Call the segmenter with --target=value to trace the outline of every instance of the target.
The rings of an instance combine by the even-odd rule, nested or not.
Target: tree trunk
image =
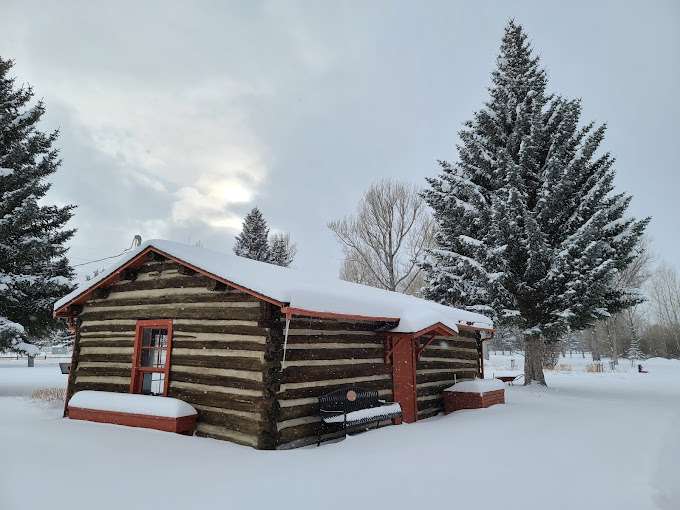
[[[593,361],[600,361],[601,359],[599,341],[596,334],[595,328],[593,328],[591,332],[591,349],[592,357]]]
[[[544,343],[542,337],[534,335],[528,335],[524,337],[525,353],[524,371],[525,379],[525,386],[534,383],[546,385],[543,369],[543,363]]]
[[[612,334],[612,326],[611,319],[608,319],[605,323],[606,334],[607,336],[607,341],[610,347],[611,359],[614,365],[618,364],[618,348],[616,338],[616,336]]]

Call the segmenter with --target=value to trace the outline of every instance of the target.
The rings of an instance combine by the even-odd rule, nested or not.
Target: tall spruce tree
[[[640,301],[637,295],[613,287],[614,276],[630,264],[648,219],[639,221],[624,217],[631,198],[623,193],[613,194],[614,158],[608,153],[596,153],[604,138],[605,126],[579,125],[581,110],[580,100],[569,100],[547,93],[547,78],[521,26],[511,20],[506,27],[486,103],[460,131],[459,160],[453,164],[440,160],[440,175],[430,179],[424,197],[433,209],[438,228],[435,249],[430,251],[426,264],[426,296],[437,301],[491,313],[499,323],[510,322],[520,326],[525,340],[525,381],[545,384],[542,368],[544,342],[553,342],[570,329],[580,329]]]
[[[233,249],[235,254],[239,256],[255,260],[266,262],[270,261],[269,230],[267,223],[259,209],[256,206],[244,219],[241,232],[236,238],[236,242]]]
[[[65,256],[67,249],[64,244],[74,235],[74,230],[63,227],[73,214],[74,206],[45,205],[44,198],[51,187],[47,178],[58,170],[61,162],[53,145],[58,137],[58,132],[44,133],[38,129],[38,124],[45,112],[45,105],[40,101],[32,105],[33,89],[29,86],[16,86],[10,74],[14,61],[0,58],[0,349],[14,346],[24,338],[43,334],[55,324],[52,315],[52,303],[71,290],[73,273]]]

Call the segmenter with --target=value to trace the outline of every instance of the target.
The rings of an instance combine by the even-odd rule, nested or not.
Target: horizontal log
[[[184,382],[229,388],[264,391],[264,386],[262,382],[231,377],[213,376],[184,372],[171,371],[171,382]]]
[[[293,441],[305,438],[316,438],[318,434],[318,430],[320,426],[319,423],[313,423],[309,424],[305,424],[293,427],[289,427],[284,429],[279,432],[279,444]]]
[[[321,330],[361,331],[374,331],[385,326],[386,323],[382,322],[350,321],[326,319],[302,319],[294,317],[290,322],[290,329]]]
[[[162,295],[147,295],[143,297],[128,297],[122,295],[132,293],[112,293],[108,299],[87,302],[88,309],[93,308],[97,308],[119,306],[145,306],[153,304],[177,304],[200,303],[222,303],[245,302],[256,302],[257,299],[245,294],[219,293],[211,293],[207,291],[199,293],[195,292],[185,292],[181,293],[169,292],[175,290],[193,291],[193,288],[185,289],[171,289],[158,289],[158,292],[162,292],[167,293]]]
[[[450,349],[431,349],[427,348],[421,353],[421,357],[446,358],[452,358],[474,360],[478,360],[478,352],[475,350],[454,348]]]
[[[161,273],[169,271],[178,271],[180,266],[176,263],[168,260],[169,261],[157,262],[147,262],[140,266],[137,270],[139,274],[152,273]]]
[[[76,381],[74,388],[75,392],[87,390],[98,391],[103,391],[125,393],[129,393],[130,388],[130,384],[102,383],[98,383],[88,382],[80,383]]]
[[[208,321],[191,323],[181,323],[176,320],[173,326],[174,331],[185,333],[225,334],[233,334],[259,336],[266,336],[268,332],[267,328],[259,327],[255,321],[233,321],[233,324],[220,324],[215,321],[209,321],[214,323],[208,323]]]
[[[258,437],[253,435],[245,434],[227,429],[223,427],[209,424],[200,423],[197,425],[196,434],[197,436],[229,441],[246,446],[257,447],[258,445]]]
[[[437,407],[435,408],[431,408],[420,411],[418,411],[417,416],[418,420],[422,420],[433,417],[441,413],[443,409],[443,407]]]
[[[263,393],[261,390],[247,389],[243,389],[232,387],[208,384],[187,382],[174,380],[171,379],[170,383],[170,387],[179,389],[183,389],[206,393],[212,392],[213,393],[226,394],[234,397],[238,399],[248,400],[259,399],[263,398]]]
[[[418,361],[418,363],[427,363],[431,362],[438,363],[444,363],[452,367],[459,367],[463,366],[472,367],[477,367],[478,363],[477,359],[472,360],[468,359],[438,357],[422,356]]]
[[[382,364],[368,364],[326,366],[320,367],[315,366],[307,367],[291,367],[287,366],[283,371],[281,383],[287,383],[330,380],[352,378],[379,375],[386,375],[391,374],[392,368],[381,363]]]
[[[341,366],[350,366],[355,367],[360,365],[377,364],[383,365],[385,360],[381,357],[375,358],[338,359],[321,359],[301,360],[289,361],[287,357],[285,367],[324,367],[328,368],[330,367],[337,368]]]
[[[265,352],[268,346],[264,343],[258,343],[251,341],[246,341],[196,340],[186,339],[182,337],[173,336],[173,347],[176,348],[201,350],[206,349],[211,349],[230,351],[239,350],[256,351]]]
[[[267,328],[257,327],[257,321],[239,320],[219,320],[175,319],[173,322],[173,333],[195,333],[236,334],[262,336],[266,336],[268,332]],[[98,332],[113,333],[128,333],[134,335],[136,324],[136,319],[115,319],[98,321],[85,320],[81,326],[81,334],[86,334]]]
[[[86,362],[82,361],[77,363],[77,367],[89,368],[100,367],[112,367],[123,368],[131,370],[132,365],[131,360],[127,360],[129,361],[124,363],[123,362],[119,363],[105,362]]]
[[[313,416],[305,416],[284,421],[279,421],[277,424],[277,429],[279,432],[287,428],[295,427],[300,425],[309,424],[319,423],[321,421],[320,416],[317,415]]]
[[[336,382],[319,386],[304,385],[300,387],[287,388],[282,386],[281,390],[278,395],[279,399],[283,400],[305,398],[317,398],[322,395],[338,389],[346,387],[350,384],[355,384],[366,390],[391,390],[393,385],[390,377],[385,379]]]
[[[455,380],[459,382],[466,380],[472,379],[473,372],[460,372],[444,371],[446,372],[429,373],[417,372],[416,377],[417,384],[421,384],[438,381],[445,380]]]
[[[195,288],[206,287],[210,280],[209,278],[201,276],[177,276],[170,278],[148,279],[132,281],[122,281],[116,284],[112,285],[111,290],[112,293],[154,289],[177,288]]]
[[[222,357],[237,358],[237,357],[258,359],[263,362],[265,353],[262,351],[249,350],[233,349],[197,349],[177,348],[173,348],[173,355],[182,356]]]
[[[263,381],[263,371],[259,369],[255,370],[249,370],[222,368],[201,367],[182,365],[176,363],[171,366],[171,372],[181,372],[209,376],[229,377],[239,379],[261,382]]]
[[[111,339],[105,338],[80,338],[80,347],[133,347],[134,343],[134,337],[127,339],[115,338]]]
[[[332,334],[298,334],[297,332],[289,330],[288,341],[289,344],[306,344],[337,343],[341,344],[348,343],[368,343],[375,347],[383,345],[383,336],[374,334],[351,334],[341,331],[333,331]]]
[[[131,377],[131,368],[122,368],[115,366],[107,366],[109,367],[99,366],[95,367],[89,366],[81,366],[83,365],[77,367],[76,374],[79,376],[112,376]]]
[[[426,369],[452,369],[450,370],[462,369],[475,372],[477,371],[477,364],[472,365],[468,363],[445,361],[422,360],[422,357],[417,363],[417,370]]]
[[[207,392],[175,387],[171,385],[168,391],[168,396],[174,397],[193,405],[201,405],[241,411],[254,412],[262,412],[265,400],[261,398],[247,397],[215,392]]]
[[[103,362],[126,363],[124,362],[130,363],[133,355],[119,354],[81,354],[77,357],[79,362]]]
[[[130,385],[130,377],[116,376],[98,376],[100,375],[92,376],[87,376],[76,373],[76,383],[93,383],[95,384],[100,383],[107,384]]]
[[[307,416],[319,416],[319,406],[317,401],[317,403],[305,405],[288,407],[284,407],[280,408],[278,415],[278,421],[284,421]]]
[[[86,305],[81,314],[86,317],[91,313],[113,312],[126,311],[136,311],[138,310],[163,312],[167,310],[180,309],[185,309],[189,308],[194,309],[220,310],[233,308],[238,309],[259,309],[259,303],[242,301],[232,302],[209,302],[197,301],[185,304],[181,303],[158,303],[154,301],[141,305],[109,305],[105,303],[101,306],[96,306]]]
[[[262,423],[255,421],[221,412],[198,409],[198,422],[213,425],[220,426],[230,430],[253,435],[257,435],[262,429]]]
[[[238,410],[228,409],[217,407],[207,406],[198,404],[194,404],[194,406],[197,410],[201,410],[214,412],[218,413],[227,414],[248,420],[254,422],[261,422],[264,418],[264,414],[262,410],[256,410],[257,412],[242,411]]]
[[[264,363],[261,359],[254,358],[215,356],[203,356],[181,355],[172,354],[171,361],[173,365],[180,365],[198,367],[241,370],[262,371],[264,367]]]
[[[195,332],[173,331],[173,338],[179,339],[200,341],[229,342],[241,341],[248,342],[253,342],[261,344],[265,344],[267,341],[267,335],[249,335],[229,333],[205,333]]]
[[[146,309],[141,308],[119,309],[107,311],[96,311],[96,309],[91,309],[83,312],[83,320],[126,319],[213,319],[248,320],[252,321],[258,319],[260,312],[259,308],[255,308],[227,307],[223,308],[209,307],[199,307],[188,305],[185,306],[175,307],[152,308]]]
[[[317,350],[307,349],[287,349],[286,356],[286,361],[309,360],[340,360],[374,358],[382,358],[384,353],[383,347],[377,348],[341,349],[321,349]]]
[[[131,356],[133,352],[132,346],[118,347],[91,346],[90,346],[80,348],[80,355],[101,354],[121,354]]]
[[[417,397],[423,396],[434,395],[442,394],[443,390],[449,387],[455,383],[452,381],[441,381],[441,383],[435,386],[431,386],[417,385]]]
[[[295,441],[299,441],[301,439],[308,438],[315,441],[318,433],[319,423],[315,422],[285,428],[279,431],[279,445]],[[371,424],[352,427],[348,427],[348,433],[353,434],[376,428],[376,422]],[[331,431],[323,436],[324,441],[334,437],[341,437],[345,434],[340,430],[335,431],[331,429]],[[384,422],[385,425],[390,422]]]

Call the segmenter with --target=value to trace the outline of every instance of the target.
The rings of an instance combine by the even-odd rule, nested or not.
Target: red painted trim
[[[417,338],[424,335],[431,333],[439,333],[445,336],[457,336],[458,332],[455,331],[440,322],[438,322],[419,331],[412,334],[413,338]]]
[[[140,375],[147,373],[164,373],[164,387],[163,396],[167,396],[168,392],[170,375],[172,343],[173,339],[173,321],[170,319],[163,320],[137,320],[135,332],[135,340],[132,358],[132,369],[130,389],[130,393],[139,393],[141,390],[140,386],[141,380]],[[141,358],[141,347],[143,334],[143,330],[149,328],[160,328],[167,329],[168,334],[165,365],[162,370],[153,368],[140,366]]]
[[[284,314],[287,314],[320,318],[337,319],[356,320],[360,320],[380,322],[398,322],[400,318],[390,317],[368,316],[362,315],[348,314],[329,312],[323,312],[291,307],[282,307],[280,311]]]
[[[96,410],[76,407],[69,407],[68,417],[71,419],[82,420],[153,429],[170,432],[186,434],[191,434],[195,427],[197,419],[197,415],[193,415],[174,418],[132,413]]]
[[[195,266],[152,246],[149,246],[132,259],[117,268],[107,277],[84,290],[70,301],[63,305],[53,312],[55,317],[64,316],[69,316],[68,308],[75,304],[79,304],[87,300],[95,289],[108,286],[115,282],[119,278],[121,273],[128,268],[140,266],[143,262],[144,258],[150,253],[155,252],[165,257],[198,273],[220,282],[226,285],[244,292],[257,298],[278,306],[283,306],[286,304],[267,296],[235,283]]]
[[[414,345],[413,339],[411,335],[403,334],[395,334],[391,340],[392,344],[392,356],[393,360],[392,367],[393,399],[400,404],[402,409],[402,420],[406,423],[411,423],[417,421],[418,402],[417,397],[416,364]]]

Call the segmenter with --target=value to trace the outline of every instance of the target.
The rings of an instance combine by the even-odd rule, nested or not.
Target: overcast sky
[[[54,179],[51,200],[79,205],[73,223],[78,229],[71,251],[73,264],[109,255],[128,247],[134,234],[202,244],[213,249],[230,250],[242,216],[257,204],[274,229],[289,231],[300,249],[295,266],[335,274],[342,254],[325,224],[352,211],[364,189],[377,178],[391,177],[423,185],[425,177],[437,173],[436,159],[454,159],[459,127],[483,104],[506,20],[513,17],[525,26],[549,73],[551,91],[583,99],[584,119],[609,123],[605,147],[617,157],[617,188],[634,194],[631,212],[637,216],[654,216],[649,230],[657,256],[680,268],[680,1],[461,2],[207,2],[41,2],[0,0],[0,56],[15,58],[18,81],[30,83],[47,104],[47,126],[60,128],[63,166]]]

